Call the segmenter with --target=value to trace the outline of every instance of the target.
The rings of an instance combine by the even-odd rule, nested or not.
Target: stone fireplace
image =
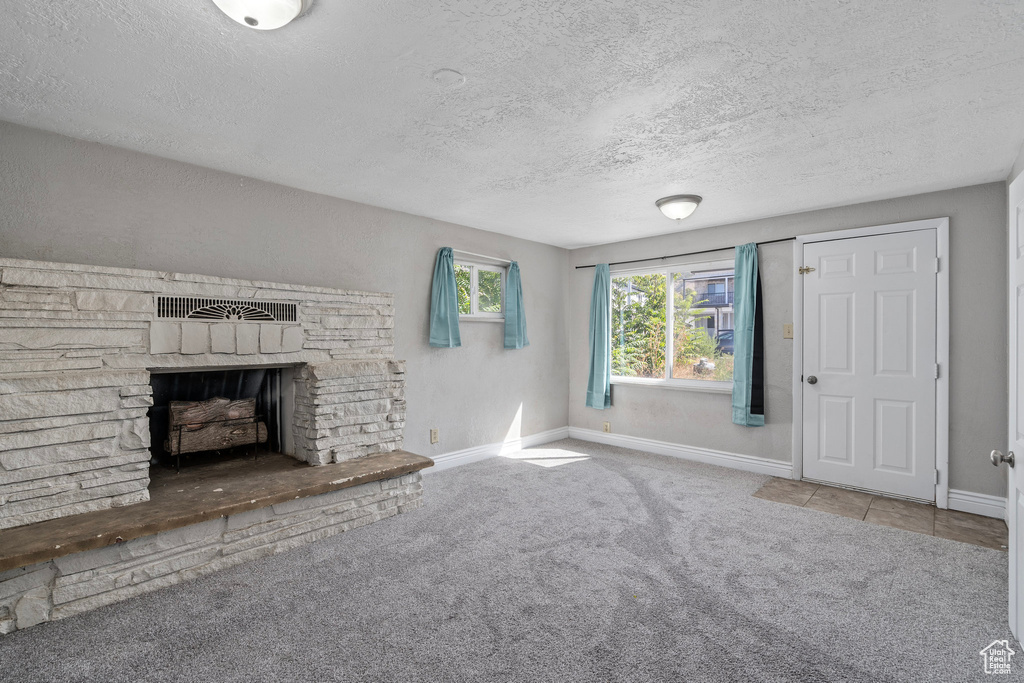
[[[278,379],[276,442],[279,451],[315,466],[401,449],[405,415],[404,362],[393,360],[393,295],[139,270],[0,259],[0,530],[149,500],[150,459],[161,456],[152,436],[162,433],[150,418],[163,419],[153,399],[166,385],[166,373],[219,373],[222,377],[243,369],[271,370]]]

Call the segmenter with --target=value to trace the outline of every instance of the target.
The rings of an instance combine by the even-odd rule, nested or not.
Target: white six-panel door
[[[804,244],[803,265],[815,269],[798,277],[803,278],[803,477],[814,480],[929,501],[935,501],[936,425],[936,232],[932,229]]]

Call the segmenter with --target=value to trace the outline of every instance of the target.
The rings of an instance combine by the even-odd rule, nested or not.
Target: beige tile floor
[[[1005,551],[1007,543],[1007,527],[1002,520],[949,510],[942,510],[929,505],[894,499],[802,481],[773,478],[752,495],[759,498],[839,515],[872,523]]]

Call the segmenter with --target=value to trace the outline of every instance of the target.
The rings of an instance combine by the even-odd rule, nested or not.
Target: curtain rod
[[[607,264],[610,266],[619,265],[657,260],[663,260],[673,258],[711,253],[736,248],[734,247],[722,247],[678,254],[669,255],[658,257],[653,257],[614,262]],[[789,241],[794,241],[796,237],[789,237],[755,243],[759,246]],[[577,269],[594,268],[596,264],[581,265],[574,267]]]
[[[473,257],[480,258],[502,263],[511,264],[512,262],[511,260],[480,254],[456,249],[452,249],[454,253],[460,254]]]

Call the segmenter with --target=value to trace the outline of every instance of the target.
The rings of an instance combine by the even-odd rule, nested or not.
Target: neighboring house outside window
[[[687,278],[684,285],[686,289],[695,292],[696,302],[699,306],[704,324],[710,334],[714,335],[719,332],[733,330],[733,321],[734,279],[732,270],[715,273],[702,273],[699,277]]]

